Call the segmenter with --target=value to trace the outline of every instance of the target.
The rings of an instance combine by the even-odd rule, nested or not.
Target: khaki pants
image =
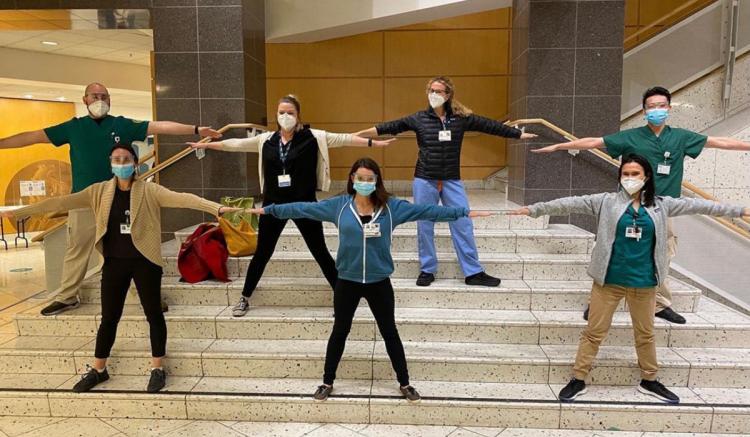
[[[671,307],[672,303],[672,293],[669,287],[667,278],[663,278],[662,285],[657,288],[656,293],[656,302],[655,311],[659,312],[666,308]],[[677,237],[674,233],[673,226],[673,220],[669,217],[667,224],[667,254],[670,260],[676,255],[677,243]]]
[[[658,369],[654,331],[655,288],[629,288],[613,285],[607,285],[601,286],[595,283],[592,290],[588,326],[582,333],[573,370],[576,379],[584,380],[590,371],[594,360],[597,354],[601,343],[606,337],[610,328],[613,316],[620,301],[624,297],[629,307],[634,333],[636,351],[642,379],[655,380]]]
[[[54,301],[65,303],[73,303],[78,299],[79,289],[86,276],[90,258],[94,249],[96,230],[95,218],[92,209],[84,208],[69,211],[67,226],[68,232],[68,243],[63,264],[60,288],[54,294]],[[97,271],[102,268],[103,260],[99,254]]]

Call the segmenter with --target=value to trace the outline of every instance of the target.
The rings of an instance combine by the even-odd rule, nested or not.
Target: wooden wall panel
[[[383,52],[383,40],[382,33],[376,32],[314,43],[306,44],[266,44],[266,54],[267,78],[284,78],[288,77],[303,78],[366,77],[378,77],[382,76]]]
[[[508,52],[510,30],[489,29],[487,30],[450,30],[428,31],[386,31],[384,44],[385,58],[385,76],[430,76],[438,72],[444,75],[468,75],[509,74]]]
[[[501,28],[510,28],[511,8],[504,8],[483,12],[429,22],[410,25],[397,28],[394,30],[426,30],[449,29],[478,29]]]

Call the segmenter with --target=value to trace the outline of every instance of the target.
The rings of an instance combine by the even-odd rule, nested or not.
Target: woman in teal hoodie
[[[441,221],[453,221],[463,217],[489,216],[488,212],[470,211],[466,208],[445,207],[427,204],[417,205],[392,197],[385,189],[378,164],[373,159],[363,158],[355,162],[351,169],[346,194],[318,202],[298,202],[255,209],[250,212],[261,214],[269,214],[281,219],[306,218],[334,223],[338,227],[339,237],[336,265],[339,274],[334,293],[335,319],[333,329],[328,342],[323,381],[314,394],[315,400],[325,400],[332,391],[337,368],[344,350],[355,312],[361,298],[366,298],[383,338],[403,395],[409,402],[421,399],[419,393],[410,385],[404,349],[396,327],[394,313],[394,293],[390,280],[394,267],[390,249],[392,234],[395,227],[403,223],[420,220]]]

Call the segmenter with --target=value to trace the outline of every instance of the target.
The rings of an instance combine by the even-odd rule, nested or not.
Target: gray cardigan
[[[596,244],[593,250],[591,263],[587,271],[597,284],[603,285],[609,265],[618,221],[633,201],[624,190],[614,193],[603,193],[591,195],[568,197],[534,204],[528,207],[533,218],[545,215],[566,215],[572,213],[586,214],[597,216],[598,227]],[[667,254],[667,217],[683,215],[703,215],[740,217],[743,211],[742,207],[725,205],[707,200],[688,198],[656,197],[654,206],[645,208],[654,223],[656,239],[654,256],[657,272],[657,280],[661,286],[669,272],[669,258]]]

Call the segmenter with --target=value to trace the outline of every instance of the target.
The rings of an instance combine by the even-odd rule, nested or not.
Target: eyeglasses
[[[356,173],[352,176],[354,176],[354,181],[357,182],[362,182],[373,183],[377,182],[377,175],[361,175]]]
[[[132,158],[128,157],[110,157],[110,161],[112,164],[116,164],[120,165],[125,164],[134,164],[134,160]]]
[[[670,105],[668,102],[658,102],[656,103],[651,103],[646,105],[646,109],[668,109]]]
[[[102,100],[108,100],[110,97],[110,95],[105,93],[89,93],[85,96],[91,99]]]

